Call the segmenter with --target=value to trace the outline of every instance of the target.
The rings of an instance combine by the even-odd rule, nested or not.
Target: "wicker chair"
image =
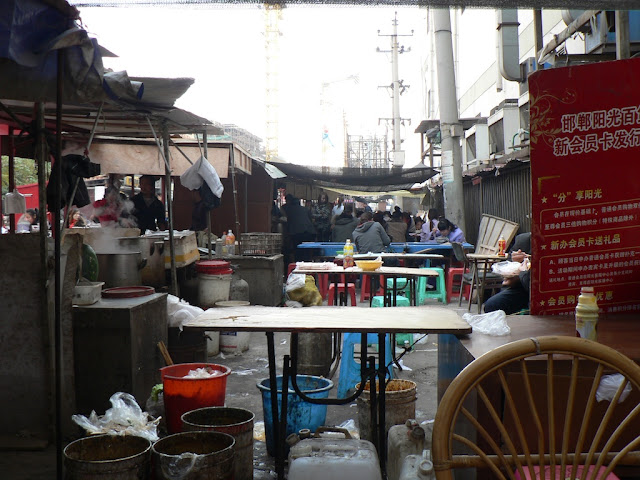
[[[454,479],[453,470],[475,468],[479,477],[496,479],[535,478],[576,478],[576,471],[586,470],[584,478],[605,478],[617,467],[640,464],[640,417],[640,366],[612,348],[582,338],[549,336],[519,340],[499,347],[473,361],[450,384],[439,404],[433,427],[433,461],[437,480]],[[615,389],[612,400],[596,401],[596,392],[603,376],[611,373],[621,373],[625,380]],[[618,401],[626,385],[632,386],[632,393],[623,401]],[[547,474],[536,476],[541,470]]]

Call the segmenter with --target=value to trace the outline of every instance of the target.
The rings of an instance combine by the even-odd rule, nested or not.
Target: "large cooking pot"
[[[105,288],[124,286],[133,286],[142,285],[141,272],[146,263],[146,259],[143,259],[141,252],[130,252],[126,253],[97,253],[99,268],[98,280],[105,282]]]

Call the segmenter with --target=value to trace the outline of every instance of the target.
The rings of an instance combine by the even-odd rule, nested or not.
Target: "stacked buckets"
[[[231,282],[233,272],[228,261],[218,260],[205,260],[196,262],[195,267],[198,274],[198,306],[204,310],[215,307],[216,302],[229,300]],[[208,356],[213,356],[219,354],[219,332],[215,331],[207,331],[207,350]]]

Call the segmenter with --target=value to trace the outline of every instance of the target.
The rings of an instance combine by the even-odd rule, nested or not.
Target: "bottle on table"
[[[354,266],[354,250],[353,245],[349,239],[347,239],[343,250],[343,268],[349,268]]]
[[[501,256],[506,256],[506,241],[503,235],[500,235],[498,242],[498,255]]]
[[[221,237],[222,247],[221,252],[222,250],[222,255],[228,255],[229,253],[227,241],[227,235],[224,231]]]
[[[229,256],[230,255],[234,255],[235,253],[235,236],[232,231],[230,228],[226,236],[226,243]]]
[[[576,328],[576,336],[596,341],[597,339],[597,333],[598,313],[599,309],[593,287],[582,287],[581,292],[578,298],[578,302],[575,310]]]

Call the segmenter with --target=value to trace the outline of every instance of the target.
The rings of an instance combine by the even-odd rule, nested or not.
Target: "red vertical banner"
[[[594,286],[599,306],[606,312],[640,312],[640,89],[637,82],[640,77],[640,58],[539,71],[529,77],[532,198],[532,253],[531,314],[555,314],[574,312],[581,286]]]

